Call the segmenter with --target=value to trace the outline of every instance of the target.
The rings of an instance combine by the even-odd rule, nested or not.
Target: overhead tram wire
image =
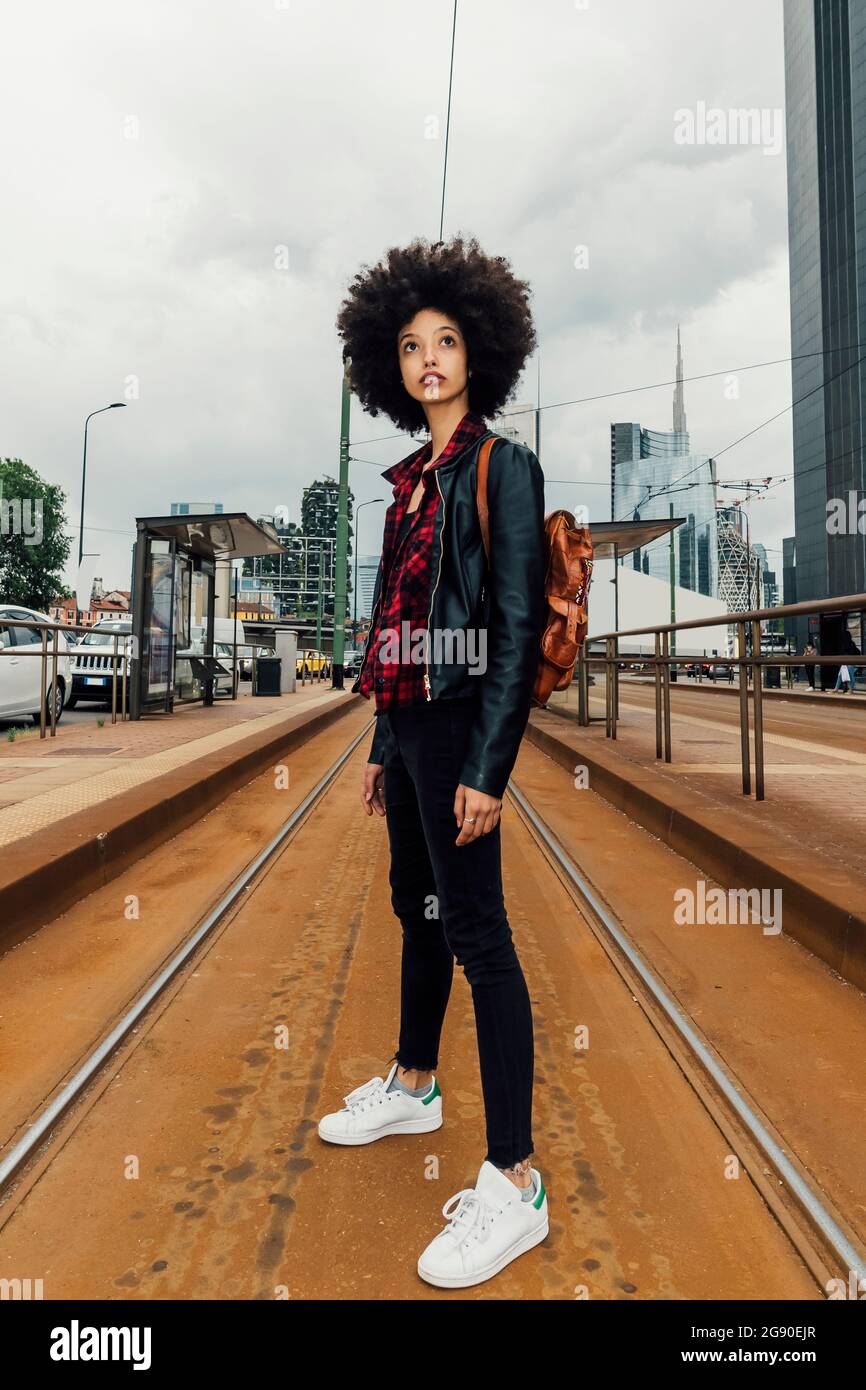
[[[834,349],[827,349],[735,367],[684,377],[683,384],[710,379],[719,376],[733,375],[774,365],[779,365],[817,356],[825,356],[831,353],[853,351],[866,346],[865,342]],[[564,406],[590,403],[623,395],[637,394],[644,391],[666,388],[678,385],[676,378],[665,381],[554,403],[539,408],[543,410],[559,408]]]
[[[797,478],[801,478],[826,468],[830,464],[836,463],[855,455],[862,455],[866,446],[861,445],[840,454],[834,455],[809,468],[784,474],[772,475],[763,474],[761,480],[767,479],[769,485],[774,487]],[[742,486],[748,487],[756,481],[755,479],[742,480]]]
[[[823,381],[799,398],[790,402],[786,407],[722,449],[706,456],[713,461],[749,438],[813,395],[858,366],[866,360],[866,353],[853,363]],[[704,461],[673,480],[669,486],[673,487],[704,467]],[[654,497],[663,494],[659,493],[651,493],[637,505],[638,509]],[[626,520],[625,515],[614,519],[620,521]],[[633,512],[635,507],[629,508]]]
[[[450,132],[450,122],[452,99],[457,7],[457,0],[453,0],[452,28],[450,53],[448,90],[446,114],[446,126],[440,206],[439,237],[438,245],[442,243],[444,223],[444,211],[447,180],[447,167]],[[405,432],[397,433],[360,441],[349,440],[348,444],[349,448],[396,439],[409,439],[420,448],[426,441],[416,440],[414,436]],[[366,464],[381,469],[381,463],[362,459],[350,453],[348,461]]]
[[[852,456],[864,453],[865,444],[832,456],[809,468],[782,474],[763,474],[744,479],[717,481],[717,486],[726,488],[759,489],[764,492],[790,481],[807,476],[814,472],[824,470],[828,465],[839,462]],[[597,484],[588,482],[584,485],[597,485],[609,487],[609,481]],[[716,457],[714,454],[707,457]]]
[[[781,365],[818,356],[826,356],[832,353],[853,351],[866,346],[865,342],[832,349],[827,349],[735,367],[730,367],[682,378],[685,384],[721,376],[728,376],[775,365]],[[563,401],[555,402],[537,408],[543,411],[583,404],[659,389],[665,389],[678,383],[672,379]],[[398,433],[361,440],[350,440],[350,447],[359,446],[401,438],[414,438],[405,432]],[[857,361],[850,366],[857,366]]]
[[[740,486],[747,490],[754,484],[763,485],[761,490],[765,492],[786,482],[824,470],[829,465],[863,452],[863,445],[823,460],[809,468],[781,475],[763,474],[759,477],[731,482],[722,479],[717,485],[724,488]],[[866,360],[866,354],[832,377],[820,383],[810,391],[716,453],[709,456],[713,461],[785,414],[803,401]],[[686,381],[701,380],[742,371],[799,360],[810,357],[827,355],[831,352],[851,351],[865,344],[858,344],[845,347],[795,355],[789,358],[771,360],[736,369],[726,369],[685,378]],[[609,488],[609,481],[582,479],[561,479],[549,478],[545,481],[550,484],[586,487],[592,486]],[[568,404],[580,404],[610,398],[632,392],[617,391],[567,402],[554,403],[539,409],[551,409]],[[698,465],[673,481],[665,492],[700,469],[704,465]],[[636,392],[670,386],[676,382],[663,382],[632,389]],[[650,494],[639,503],[638,507],[644,506],[655,496],[661,496],[662,492]],[[380,463],[356,458],[355,460],[380,468]],[[404,435],[381,436],[382,439],[413,437]],[[358,441],[364,443],[374,443],[380,440]],[[625,514],[615,520],[628,520]]]
[[[849,345],[797,354],[787,357],[713,371],[684,378],[682,383],[713,379],[719,376],[729,376],[774,365],[782,365],[819,356],[824,357],[834,353],[855,351],[866,345],[862,341]],[[453,1],[452,26],[442,186],[440,206],[439,241],[441,245],[444,229],[444,210],[447,179],[447,169],[456,31],[457,0]],[[582,404],[669,387],[678,383],[674,378],[665,381],[563,401],[536,406],[538,412]],[[713,461],[779,418],[804,400],[865,360],[866,354],[832,377],[820,383],[797,401],[793,401],[782,410],[721,450],[709,456]],[[585,480],[566,480],[550,479],[546,481],[559,485],[598,486],[608,487],[610,483]],[[357,442],[362,446],[369,443],[384,442],[390,439],[409,438],[421,445],[413,436],[402,432]],[[672,482],[666,492],[701,468],[701,464]],[[379,466],[371,461],[352,456],[352,461]],[[654,494],[650,494],[639,506],[645,504]],[[816,467],[827,467],[825,463]],[[348,441],[351,448],[354,441]]]
[[[440,210],[439,237],[439,242],[442,243],[444,220],[444,212],[450,125],[451,103],[452,90],[457,8],[457,0],[454,0],[453,9],[451,47],[446,122],[446,129],[444,153],[442,187]]]

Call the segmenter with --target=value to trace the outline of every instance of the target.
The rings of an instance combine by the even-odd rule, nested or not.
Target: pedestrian
[[[454,1195],[441,1210],[449,1222],[422,1251],[416,1267],[421,1278],[440,1287],[466,1287],[489,1279],[548,1233],[548,1202],[540,1171],[532,1165],[533,1022],[529,994],[509,924],[502,891],[500,823],[502,800],[528,717],[546,613],[543,473],[535,453],[519,442],[499,437],[490,456],[488,487],[490,562],[486,564],[475,494],[478,445],[491,434],[485,422],[506,403],[536,342],[525,282],[514,277],[506,258],[486,255],[475,240],[458,237],[448,243],[416,240],[356,274],[337,319],[353,390],[369,414],[385,413],[399,429],[431,438],[381,475],[393,486],[394,500],[387,510],[369,636],[353,691],[375,698],[376,730],[361,783],[364,811],[385,817],[389,840],[391,905],[403,929],[399,1042],[387,1074],[362,1084],[345,1097],[345,1108],[323,1116],[318,1134],[334,1144],[365,1144],[388,1135],[429,1133],[443,1124],[443,1096],[437,1077],[440,1041],[456,958],[471,986],[485,1114],[486,1150],[475,1185]],[[463,639],[444,651],[442,637]],[[396,633],[410,637],[395,653]],[[470,659],[479,646],[484,660]]]
[[[860,651],[853,639],[850,632],[846,627],[842,636],[842,654],[849,656],[860,656]],[[849,686],[852,693],[856,693],[856,678],[858,668],[852,664],[847,664]]]
[[[809,689],[815,691],[815,667],[814,663],[809,663],[808,658],[818,654],[815,646],[810,639],[806,644],[802,654],[806,659],[804,669]]]
[[[834,691],[837,691],[841,689],[842,693],[849,693],[851,680],[850,670],[846,663],[840,666]]]

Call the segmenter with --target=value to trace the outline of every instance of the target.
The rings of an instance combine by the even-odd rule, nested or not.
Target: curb
[[[835,697],[832,692],[797,692],[784,688],[763,687],[761,697],[765,701],[787,701],[791,704],[824,705],[831,701],[840,708],[866,710],[866,698],[861,694]],[[714,683],[707,680],[701,683],[676,682],[671,685],[671,690],[701,691],[706,694],[722,695],[739,699],[739,684]],[[631,685],[652,689],[655,682],[651,679],[638,677],[620,681],[620,691],[627,690]],[[752,685],[748,687],[750,700],[752,696]]]
[[[65,818],[17,842],[0,867],[0,952],[21,940],[205,815],[225,798],[260,774],[276,756],[290,752],[356,707],[356,698],[334,702],[323,710],[287,714],[286,723],[247,738],[114,797],[79,814]]]

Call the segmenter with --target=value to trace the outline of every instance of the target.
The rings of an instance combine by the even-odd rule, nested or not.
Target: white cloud
[[[357,266],[417,234],[437,236],[452,7],[412,8],[399,0],[256,3],[94,0],[84,9],[49,0],[7,18],[0,151],[6,169],[0,282],[3,454],[20,456],[69,492],[71,521],[77,520],[82,428],[86,413],[122,396],[128,377],[140,381],[140,398],[91,422],[88,477],[88,549],[99,551],[106,583],[126,584],[134,515],[164,512],[172,500],[209,499],[254,513],[283,503],[296,510],[304,484],[338,465],[340,351],[333,319]],[[781,5],[730,0],[723,12],[679,0],[591,0],[587,11],[561,0],[531,7],[514,0],[463,0],[458,16],[445,232],[469,231],[531,281],[542,353],[542,400],[547,403],[668,379],[673,374],[675,325],[682,322],[687,373],[789,355],[784,156],[765,158],[758,149],[676,146],[673,112],[701,101],[721,107],[783,107]],[[542,456],[547,476],[592,481],[593,515],[608,516],[610,420],[633,418],[660,429],[671,425],[670,389],[544,413]],[[711,452],[790,400],[790,371],[782,366],[744,376],[738,401],[725,400],[716,381],[686,387],[692,443]],[[731,454],[720,473],[790,472],[790,425],[782,421]],[[397,439],[357,450],[379,466],[353,465],[355,497],[389,496],[378,473],[408,449]],[[772,551],[793,528],[790,486],[753,510],[755,531]],[[365,419],[354,405],[352,435],[357,441],[392,432],[386,421]],[[576,500],[575,489],[555,484],[548,504]],[[574,270],[574,246],[587,244],[591,268]],[[537,364],[531,363],[519,399],[534,396]],[[274,247],[288,247],[289,269],[274,269]],[[439,139],[424,138],[430,116],[440,118]]]

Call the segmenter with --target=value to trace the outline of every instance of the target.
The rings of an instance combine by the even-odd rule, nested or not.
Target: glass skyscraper
[[[611,519],[617,521],[667,519],[672,505],[674,516],[686,519],[673,534],[675,581],[679,586],[713,597],[718,597],[718,552],[715,474],[711,458],[691,453],[684,406],[682,356],[678,328],[677,347],[677,380],[673,406],[673,431],[649,430],[632,421],[611,424]],[[670,537],[664,537],[642,550],[635,550],[629,560],[633,567],[668,583],[670,575]]]
[[[669,518],[671,505],[675,516],[686,520],[673,534],[676,585],[713,597],[718,597],[718,553],[715,474],[711,458],[688,452],[688,434],[644,430],[639,424],[619,423],[611,425],[612,471],[612,519],[621,521]],[[661,538],[642,550],[636,550],[626,563],[666,582],[670,575],[670,537]]]
[[[857,532],[856,503],[865,496],[862,417],[866,363],[854,364],[864,355],[866,338],[866,7],[861,0],[785,0],[784,11],[792,374],[793,421],[797,598],[801,601],[866,590],[866,536]],[[837,535],[828,530],[827,502],[841,498],[848,510],[848,528]]]

